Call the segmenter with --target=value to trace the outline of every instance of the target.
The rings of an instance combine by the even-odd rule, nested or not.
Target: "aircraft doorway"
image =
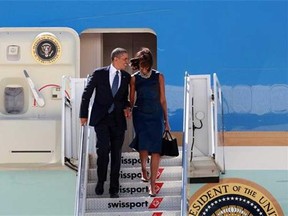
[[[111,63],[110,55],[112,50],[117,47],[125,48],[128,52],[130,58],[132,58],[138,50],[142,47],[146,47],[150,49],[153,55],[154,64],[153,68],[157,69],[157,38],[154,32],[150,29],[88,29],[81,33],[80,38],[80,77],[84,78],[93,72],[95,68],[105,66]],[[123,152],[130,151],[129,144],[132,140],[134,135],[132,120],[128,120],[127,123],[128,128],[126,132],[125,139],[123,146]],[[127,70],[131,75],[132,71],[131,68],[127,68]]]

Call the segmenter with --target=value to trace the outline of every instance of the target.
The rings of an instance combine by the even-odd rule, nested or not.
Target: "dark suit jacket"
[[[82,99],[80,109],[80,118],[88,118],[88,111],[90,100],[95,89],[95,96],[91,112],[89,126],[96,126],[105,116],[108,112],[109,107],[110,107],[114,101],[115,108],[114,111],[115,111],[116,121],[119,128],[125,130],[127,129],[127,125],[123,110],[127,107],[130,107],[130,104],[128,100],[128,91],[131,75],[125,71],[121,70],[121,81],[120,86],[114,98],[113,98],[109,80],[109,72],[110,66],[105,67],[96,69],[93,73],[89,78],[86,86],[82,95]]]

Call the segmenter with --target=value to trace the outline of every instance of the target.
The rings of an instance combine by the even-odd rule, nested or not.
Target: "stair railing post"
[[[188,83],[189,79],[189,75],[187,71],[185,72],[184,83],[184,105],[183,124],[183,134],[182,153],[182,179],[182,183],[181,202],[181,214],[182,216],[186,216],[187,214],[187,194],[186,190],[187,184],[187,173],[188,169],[187,166],[188,161],[187,152],[187,148],[188,142],[187,144],[188,139],[189,113],[189,109],[187,109],[189,93],[189,87]]]

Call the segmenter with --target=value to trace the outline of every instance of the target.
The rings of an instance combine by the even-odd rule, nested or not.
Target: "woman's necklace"
[[[151,76],[152,72],[152,70],[150,71],[146,74],[145,74],[140,71],[140,76],[145,79],[147,79]]]

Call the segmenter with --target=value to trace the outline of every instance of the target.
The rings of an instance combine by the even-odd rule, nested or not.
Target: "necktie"
[[[119,71],[116,71],[115,77],[114,77],[113,81],[112,86],[111,88],[113,97],[114,97],[118,89],[119,81]],[[114,102],[110,107],[108,111],[108,113],[111,113],[114,109]]]
[[[118,89],[119,81],[119,74],[118,76],[119,72],[120,71],[116,71],[116,72],[112,85],[112,89],[111,87],[113,96],[114,97]]]

